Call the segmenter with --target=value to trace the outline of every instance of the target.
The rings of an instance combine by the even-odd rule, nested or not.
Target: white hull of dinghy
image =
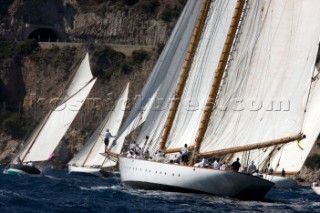
[[[151,161],[121,157],[120,160],[119,165],[121,180],[125,185],[134,188],[157,190],[186,192],[205,193],[214,195],[236,197],[242,199],[262,200],[268,192],[274,185],[273,183],[262,178],[256,177],[246,174],[236,172],[195,167],[186,166],[162,163]]]
[[[265,179],[270,181],[274,183],[276,188],[280,188],[287,189],[292,188],[296,186],[297,186],[297,182],[293,179],[289,177],[285,177],[273,175],[263,175],[263,176]]]
[[[95,176],[102,177],[102,174],[100,172],[101,169],[99,168],[95,168],[81,167],[69,166],[68,169],[69,170],[69,174],[77,174],[87,176]]]
[[[314,183],[313,183],[311,187],[316,194],[319,195],[320,195],[320,185],[316,182]]]
[[[320,195],[320,186],[312,186],[313,191],[317,194]]]

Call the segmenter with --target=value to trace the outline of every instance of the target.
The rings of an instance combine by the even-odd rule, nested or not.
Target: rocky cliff
[[[21,142],[43,117],[52,105],[52,99],[59,97],[80,61],[88,50],[93,73],[99,79],[89,96],[94,102],[86,102],[64,139],[64,143],[59,148],[58,160],[63,164],[71,158],[73,153],[79,150],[86,139],[99,124],[110,109],[127,82],[131,81],[129,108],[134,102],[134,97],[138,94],[152,69],[186,1],[167,0],[163,1],[151,0],[92,0],[88,1],[78,0],[65,0],[31,1],[15,0],[6,2],[0,5],[0,72],[0,103],[1,114],[0,145],[0,162],[6,163],[19,148]]]

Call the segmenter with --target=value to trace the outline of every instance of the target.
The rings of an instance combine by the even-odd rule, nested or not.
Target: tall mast
[[[202,118],[201,122],[196,139],[195,147],[194,148],[193,157],[191,158],[190,165],[193,165],[198,152],[199,152],[200,146],[203,140],[204,135],[208,125],[209,119],[211,115],[213,107],[215,103],[217,96],[222,80],[223,75],[226,67],[233,43],[238,27],[242,13],[245,4],[245,0],[238,0],[237,3],[232,20],[224,46],[217,69],[215,73],[214,82],[211,89]]]
[[[180,76],[178,84],[175,92],[175,96],[171,106],[169,114],[165,124],[161,140],[159,149],[163,150],[165,146],[168,137],[178,108],[185,85],[194,57],[197,48],[201,35],[202,30],[204,26],[210,6],[210,5],[212,1],[210,0],[205,0],[198,20],[192,38],[189,49],[183,68],[181,76]]]

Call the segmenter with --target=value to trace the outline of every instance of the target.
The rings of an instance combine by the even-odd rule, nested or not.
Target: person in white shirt
[[[134,142],[130,144],[129,149],[135,152],[137,148],[136,141],[132,141]]]
[[[201,167],[208,167],[209,164],[207,159],[205,158],[203,158],[201,162],[194,164],[194,166]]]
[[[219,159],[216,159],[213,164],[213,168],[216,169],[220,169],[220,165],[221,166],[219,162]]]
[[[27,166],[29,166],[33,167],[33,162],[31,161],[30,160],[27,164]]]
[[[112,136],[110,132],[109,133],[109,129],[108,128],[104,134],[104,137],[105,151],[107,151],[108,145],[111,137],[113,137],[115,136]]]
[[[248,172],[249,174],[253,174],[253,171],[254,173],[257,169],[254,163],[254,161],[252,161],[250,166],[248,168]]]

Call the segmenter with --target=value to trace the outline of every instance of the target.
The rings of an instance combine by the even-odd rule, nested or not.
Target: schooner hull
[[[311,186],[311,187],[316,194],[319,195],[320,195],[320,186]]]
[[[121,180],[124,185],[134,188],[169,191],[188,192],[213,194],[213,195],[234,197],[246,200],[262,200],[268,192],[274,185],[273,183],[265,179],[241,173],[203,168],[184,166],[179,165],[162,163],[151,161],[121,157],[119,165]]]
[[[272,175],[264,175],[264,177],[265,179],[270,181],[274,183],[276,185],[273,187],[287,189],[292,188],[296,186],[297,186],[297,182],[293,179],[289,177],[285,177]]]
[[[95,168],[81,167],[69,166],[68,169],[69,170],[69,174],[72,174],[86,176],[93,176],[102,177],[101,170],[100,168]]]
[[[10,167],[7,169],[6,174],[10,174],[27,175],[39,175],[41,174],[40,170],[33,166],[24,165],[18,164],[10,164]]]

